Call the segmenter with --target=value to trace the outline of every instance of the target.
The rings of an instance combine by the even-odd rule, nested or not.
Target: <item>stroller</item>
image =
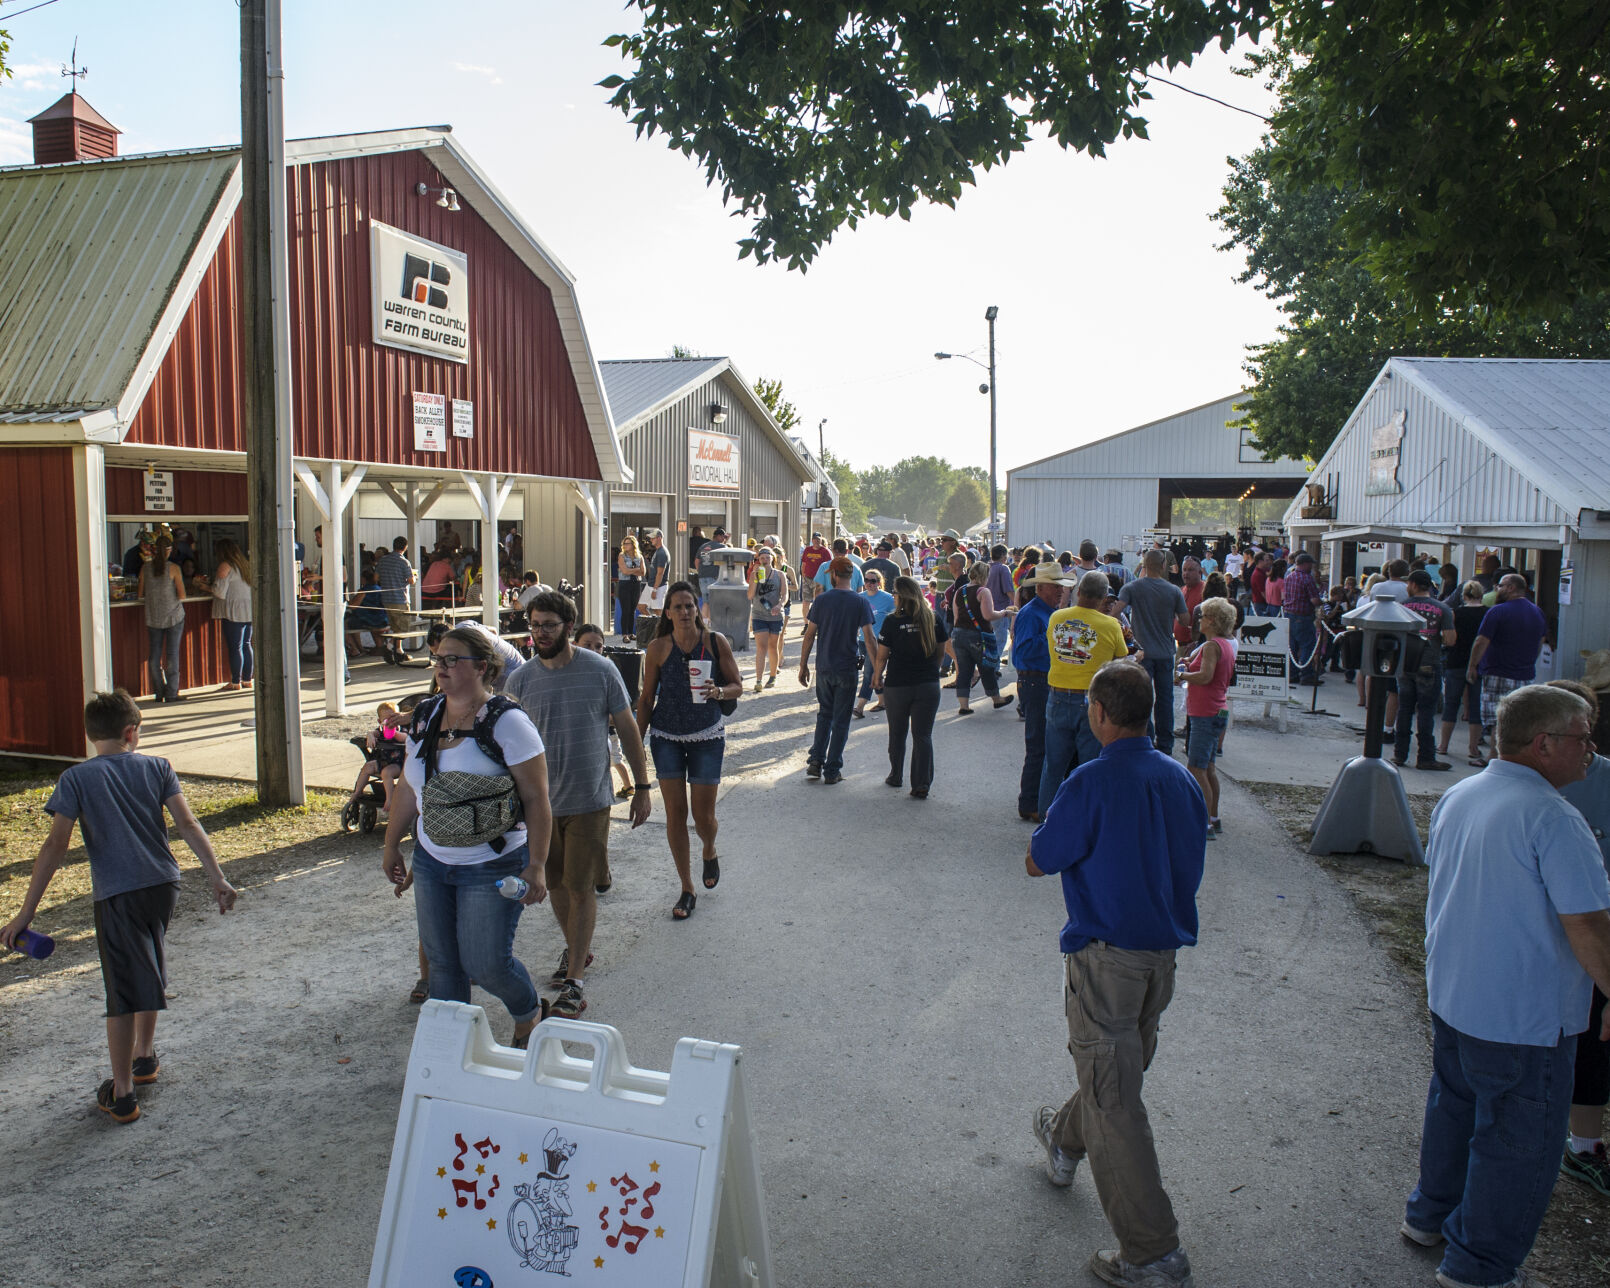
[[[385,792],[378,765],[377,770],[370,775],[359,798],[344,805],[341,816],[342,832],[349,833],[358,828],[365,833],[371,833],[376,827],[380,809],[385,805]],[[357,748],[366,762],[374,758],[363,735],[352,736],[348,741]]]

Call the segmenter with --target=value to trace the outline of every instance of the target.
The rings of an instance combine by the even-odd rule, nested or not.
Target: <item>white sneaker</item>
[[[1549,1288],[1546,1284],[1523,1269],[1517,1269],[1515,1276],[1492,1288]],[[1452,1278],[1438,1270],[1435,1276],[1437,1284],[1444,1288],[1476,1288],[1478,1287]]]
[[[1034,1135],[1046,1152],[1045,1173],[1051,1184],[1060,1187],[1070,1186],[1074,1181],[1079,1160],[1069,1158],[1060,1151],[1055,1142],[1051,1132],[1052,1123],[1058,1111],[1053,1106],[1043,1106],[1036,1111],[1031,1121]]]
[[[1425,1230],[1414,1227],[1405,1219],[1400,1226],[1400,1233],[1403,1238],[1419,1246],[1426,1248],[1434,1248],[1442,1245],[1446,1241],[1441,1232]]]

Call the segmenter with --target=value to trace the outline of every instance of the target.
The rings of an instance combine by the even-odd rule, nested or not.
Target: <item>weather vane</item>
[[[76,55],[76,35],[73,46],[71,66],[62,66],[61,73],[62,77],[69,77],[75,80],[86,77],[88,73],[87,67],[81,67],[77,64]]]

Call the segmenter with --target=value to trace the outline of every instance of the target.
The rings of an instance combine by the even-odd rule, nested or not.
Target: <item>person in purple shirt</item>
[[[1000,609],[1014,604],[1016,600],[1011,567],[1008,562],[1009,552],[1007,546],[998,544],[990,549],[990,560],[984,585],[990,592],[993,603]],[[1004,660],[1006,656],[1011,622],[1009,618],[1004,617],[994,620],[993,628],[997,641],[999,655]]]
[[[1154,748],[1146,732],[1153,705],[1152,683],[1145,670],[1127,660],[1102,666],[1088,688],[1088,720],[1103,750],[1064,779],[1031,841],[1025,865],[1029,876],[1059,873],[1068,919],[1058,943],[1065,956],[1067,1023],[1079,1089],[1062,1107],[1043,1106],[1032,1116],[1032,1129],[1046,1156],[1046,1175],[1054,1186],[1072,1185],[1079,1162],[1087,1156],[1099,1199],[1120,1247],[1095,1253],[1088,1266],[1097,1279],[1112,1285],[1191,1285],[1191,1272],[1159,1166],[1141,1094],[1144,1073],[1155,1054],[1158,1023],[1173,994],[1176,950],[1197,942],[1196,895],[1204,869],[1208,815],[1201,792],[1184,767]]]
[[[1491,739],[1499,703],[1506,694],[1533,681],[1537,661],[1547,629],[1547,621],[1539,608],[1529,600],[1529,588],[1523,576],[1512,572],[1499,579],[1495,603],[1483,619],[1467,663],[1467,682],[1481,684],[1481,718],[1484,731]]]

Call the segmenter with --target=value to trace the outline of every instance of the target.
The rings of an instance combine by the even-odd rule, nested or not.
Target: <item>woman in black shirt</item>
[[[1468,761],[1473,767],[1486,764],[1480,753],[1481,726],[1479,685],[1466,683],[1466,673],[1472,648],[1487,610],[1483,605],[1484,590],[1480,582],[1473,580],[1464,584],[1461,604],[1453,609],[1456,642],[1445,650],[1444,671],[1443,713],[1438,750],[1446,756],[1463,700],[1469,728]]]
[[[885,782],[896,789],[902,785],[908,727],[912,738],[911,797],[926,800],[933,778],[933,751],[932,732],[940,701],[940,669],[944,643],[949,633],[946,623],[934,614],[913,578],[900,576],[893,582],[897,608],[885,620],[880,632],[873,678],[874,688],[880,690],[888,718],[888,743],[891,771]]]

